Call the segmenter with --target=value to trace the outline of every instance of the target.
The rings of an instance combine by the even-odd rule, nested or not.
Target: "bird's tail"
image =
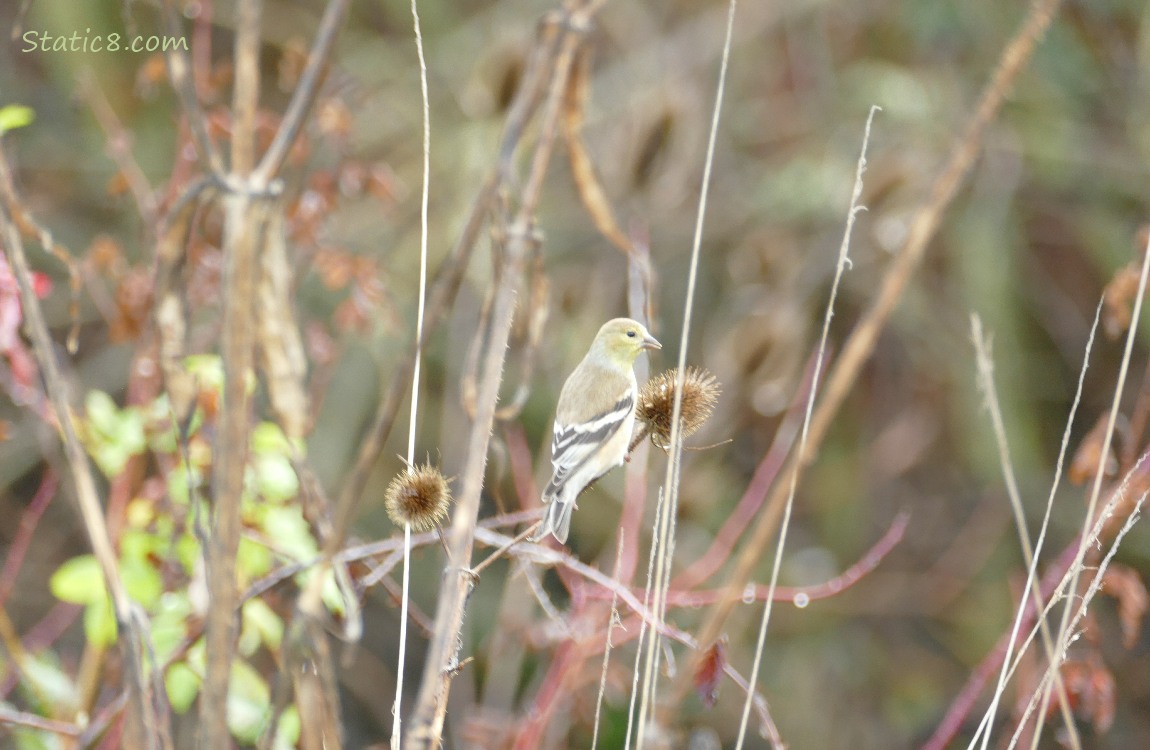
[[[574,507],[574,502],[557,495],[551,497],[547,503],[541,525],[537,532],[532,537],[532,541],[541,541],[549,534],[553,535],[560,543],[565,543],[569,533],[571,518]]]

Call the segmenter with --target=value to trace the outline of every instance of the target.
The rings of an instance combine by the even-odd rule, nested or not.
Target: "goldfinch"
[[[542,501],[546,506],[541,526],[532,539],[537,542],[550,534],[563,544],[567,539],[576,498],[590,484],[611,469],[624,463],[635,420],[637,385],[632,364],[645,349],[658,349],[662,346],[639,322],[625,318],[616,318],[601,327],[588,352],[563,385],[556,408],[552,446],[553,476],[542,494]]]

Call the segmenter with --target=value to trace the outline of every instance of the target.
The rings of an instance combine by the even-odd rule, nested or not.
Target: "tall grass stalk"
[[[644,652],[643,648],[647,634],[648,627],[646,618],[642,618],[636,644],[636,652],[632,672],[632,680],[631,693],[628,711],[628,722],[624,750],[630,750],[636,715],[636,704],[639,691],[639,682],[640,666]],[[643,605],[646,609],[651,607],[652,601],[653,578],[656,558],[658,548],[657,541],[653,539],[650,548]],[[663,494],[660,490],[656,506],[654,525],[658,529],[664,511]]]
[[[1056,642],[1055,658],[1048,667],[1048,672],[1057,671],[1060,667],[1070,640],[1070,620],[1079,579],[1084,566],[1084,559],[1088,549],[1087,534],[1094,520],[1098,505],[1108,452],[1101,450],[1091,490],[1087,511],[1084,519],[1080,545],[1070,572],[1071,584],[1063,610]],[[1122,359],[1104,435],[1101,445],[1110,446],[1117,422],[1122,395],[1128,373],[1150,269],[1150,241],[1143,252],[1143,260]],[[1039,716],[1044,716],[1049,703],[1052,683],[1047,683],[1043,694]],[[1036,749],[1044,726],[1040,724],[1036,729],[1031,746],[1032,750]]]
[[[420,264],[418,302],[415,337],[416,344],[412,371],[411,402],[406,460],[409,467],[414,466],[417,425],[424,317],[426,302],[428,239],[428,219],[430,164],[430,113],[426,63],[416,0],[411,0],[414,39],[418,57],[422,106],[422,164],[423,172],[420,215]],[[398,750],[401,746],[401,715],[407,636],[410,584],[411,524],[406,521],[404,529],[403,565],[400,627],[395,698],[392,711],[393,715],[391,749]]]
[[[1001,696],[1005,688],[1007,666],[1010,662],[1027,605],[1027,594],[1033,595],[1035,611],[1042,611],[1043,599],[1037,579],[1037,562],[1042,549],[1056,491],[1060,480],[1070,432],[1080,399],[1082,385],[1101,311],[1100,300],[1086,346],[1086,351],[1074,400],[1063,436],[1055,473],[1037,543],[1032,547],[1012,462],[1003,418],[993,378],[993,363],[990,343],[982,328],[981,319],[976,315],[971,315],[972,339],[975,347],[979,387],[983,394],[991,420],[1001,466],[1028,573],[1012,628],[995,692],[980,729],[982,736],[981,749],[986,750]],[[1072,748],[1081,748],[1081,743],[1061,676],[1056,671],[1055,679],[1068,741]],[[1054,661],[1054,647],[1045,617],[1037,620],[1048,661]],[[967,749],[973,748],[980,736],[976,733]]]
[[[607,631],[605,636],[604,651],[594,717],[592,746],[590,750],[596,750],[598,743],[601,713],[606,687],[610,656],[612,648],[612,636],[614,628],[619,620],[617,609],[618,594],[616,590],[612,595]],[[620,581],[624,540],[621,534],[617,545],[615,569],[613,576],[616,581]]]
[[[677,514],[678,484],[682,452],[682,441],[680,420],[682,409],[682,394],[704,224],[720,118],[725,91],[733,34],[737,0],[729,0],[724,43],[702,177],[684,306],[674,400],[668,462],[663,485],[666,497],[666,506],[662,521],[657,530],[660,553],[656,561],[654,610],[661,623],[666,605],[666,591],[669,587],[674,544],[673,523]],[[643,746],[647,714],[655,700],[659,654],[660,634],[654,631],[647,645],[643,682],[643,696],[640,705],[637,746],[640,750]]]
[[[811,419],[828,342],[830,325],[834,312],[834,307],[843,273],[851,264],[849,257],[850,240],[857,214],[866,208],[859,203],[863,187],[863,177],[866,167],[866,155],[874,114],[882,108],[872,105],[866,121],[846,223],[824,318],[824,323],[816,356],[815,367],[797,448],[797,459],[792,465],[790,484],[781,523],[768,591],[765,601],[750,674],[748,678],[749,688],[742,712],[736,748],[741,750],[745,739],[756,679],[760,665],[775,594],[800,471],[807,446]]]
[[[1114,540],[1104,559],[1100,562],[1092,579],[1072,620],[1068,621],[1068,626],[1072,629],[1076,629],[1084,617],[1093,598],[1101,588],[1103,577],[1126,534],[1130,531],[1140,518],[1140,510],[1148,494],[1143,493]],[[1042,702],[1044,711],[1047,704],[1052,686],[1052,677],[1061,659],[1046,671],[1037,690],[1033,694],[1012,736],[1008,750],[1013,750],[1017,745],[1022,731],[1037,705]],[[1077,566],[1068,573],[1067,581],[1076,583],[1083,566]],[[1036,746],[1045,723],[1040,720],[1032,740],[1032,747]],[[1096,528],[1101,531],[1104,518],[1100,518]],[[1066,595],[1067,602],[1073,602],[1075,598],[1073,595]],[[1097,540],[1097,533],[1092,538],[1091,543]],[[1058,656],[1065,654],[1065,649]],[[1073,588],[1066,590],[1073,592]],[[1041,694],[1042,700],[1038,701]]]

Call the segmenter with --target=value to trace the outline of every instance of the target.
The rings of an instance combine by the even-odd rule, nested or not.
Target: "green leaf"
[[[17,728],[12,728],[12,735],[14,739],[16,750],[59,750],[63,747],[61,738],[46,731]]]
[[[10,726],[6,728],[11,732],[15,750],[61,750],[66,747],[61,736],[42,730]]]
[[[173,502],[180,505],[189,505],[189,490],[188,475],[186,464],[182,462],[167,475],[168,494]],[[193,467],[191,473],[193,487],[201,487],[203,478],[201,471]]]
[[[276,455],[285,456],[290,453],[290,445],[281,428],[273,422],[262,422],[253,429],[251,439],[251,447],[254,453],[261,455]]]
[[[179,714],[185,713],[190,709],[196,698],[201,686],[201,679],[190,666],[183,662],[176,662],[169,667],[165,675],[165,686],[172,708]]]
[[[147,438],[145,428],[145,419],[141,410],[135,407],[128,407],[120,411],[116,436],[125,449],[134,455],[142,453],[147,447]]]
[[[156,660],[161,663],[166,662],[183,642],[188,633],[188,621],[193,611],[186,590],[166,593],[162,595],[151,621],[151,633]]]
[[[99,446],[92,452],[92,456],[102,473],[109,478],[117,476],[124,468],[132,454],[121,445],[109,443]]]
[[[102,570],[93,555],[82,555],[71,559],[62,564],[51,577],[49,583],[52,594],[62,601],[78,604],[90,604],[107,597]]]
[[[251,580],[267,574],[272,569],[273,559],[271,551],[265,546],[248,538],[241,538],[237,553],[237,569],[240,576],[246,580]]]
[[[164,543],[156,534],[136,528],[127,530],[122,533],[120,539],[120,553],[122,559],[144,560],[163,551]]]
[[[193,575],[196,566],[201,558],[200,543],[191,533],[185,533],[177,539],[175,546],[176,557],[182,565],[186,574]],[[243,540],[241,537],[240,549],[243,550]]]
[[[145,412],[150,449],[158,453],[174,454],[178,447],[178,434],[170,401],[167,394],[162,394],[147,405]]]
[[[240,635],[242,641],[248,633],[254,634],[257,644],[263,643],[271,650],[277,650],[282,642],[285,628],[283,620],[261,599],[251,599],[242,606],[242,628],[244,635]]]
[[[193,575],[196,567],[202,558],[200,544],[198,540],[189,532],[183,532],[176,540],[174,546],[175,556],[189,576]]]
[[[189,373],[197,378],[200,389],[221,393],[224,379],[222,360],[218,355],[206,354],[200,355],[191,355],[185,358],[184,364]]]
[[[280,502],[296,497],[299,491],[299,484],[297,475],[289,460],[283,455],[256,455],[253,462],[257,490],[262,497],[269,501]]]
[[[267,722],[270,705],[270,691],[267,684],[255,669],[244,660],[235,660],[232,665],[227,702],[228,727],[236,738],[243,742],[253,743],[258,739]]]
[[[345,595],[336,582],[334,571],[329,567],[325,573],[325,578],[321,592],[321,597],[330,612],[339,615],[346,614],[346,606]]]
[[[86,446],[103,473],[110,478],[118,475],[132,456],[142,453],[147,445],[144,416],[140,410],[132,406],[120,410],[110,396],[102,391],[94,390],[88,393],[85,399],[86,429]]]
[[[90,426],[105,435],[114,433],[117,420],[118,408],[111,396],[103,391],[92,390],[85,396],[85,413]]]
[[[146,559],[127,558],[122,561],[120,567],[120,574],[128,594],[135,600],[149,610],[156,606],[163,591],[163,582],[159,571]]]
[[[294,750],[298,745],[302,727],[297,707],[292,704],[284,710],[279,719],[273,750]]]
[[[0,108],[0,135],[9,131],[29,125],[35,120],[35,113],[32,108],[22,105],[8,105]]]
[[[86,638],[91,645],[100,646],[109,646],[117,641],[117,626],[110,597],[104,596],[103,598],[86,606],[83,619]]]
[[[213,354],[198,354],[185,357],[184,364],[189,373],[197,377],[200,390],[221,393],[224,385],[224,371],[221,356]],[[249,371],[246,380],[246,389],[249,394],[254,392],[257,382],[254,372]]]
[[[143,410],[149,444],[154,452],[166,454],[178,454],[180,431],[168,394],[163,394],[145,406]],[[193,413],[189,423],[182,425],[190,436],[198,433],[203,423],[203,412],[197,408]]]
[[[263,528],[265,534],[273,543],[276,551],[287,555],[297,561],[309,560],[317,555],[318,549],[307,522],[303,517],[301,508],[297,506],[275,506],[266,509]]]
[[[22,665],[23,673],[29,684],[23,692],[31,698],[46,701],[48,705],[38,706],[41,710],[65,715],[69,710],[74,711],[78,704],[79,698],[78,689],[71,676],[56,663],[56,655],[49,651],[39,655],[28,653]]]
[[[241,629],[236,648],[239,655],[250,658],[258,650],[260,643],[259,633],[245,626]]]
[[[202,675],[206,669],[206,645],[203,637],[201,637],[188,649],[185,661],[195,672]]]

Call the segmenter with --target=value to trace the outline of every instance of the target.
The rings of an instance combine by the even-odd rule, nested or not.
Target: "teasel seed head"
[[[437,467],[427,464],[410,466],[394,477],[386,490],[385,508],[390,519],[400,528],[409,523],[414,531],[424,531],[434,527],[446,517],[452,499],[448,481]]]
[[[649,434],[653,444],[665,450],[670,446],[677,367],[663,372],[647,381],[640,390],[636,419]],[[685,372],[683,384],[680,429],[682,438],[686,438],[698,430],[711,415],[721,391],[721,387],[716,377],[704,368],[688,367]]]

